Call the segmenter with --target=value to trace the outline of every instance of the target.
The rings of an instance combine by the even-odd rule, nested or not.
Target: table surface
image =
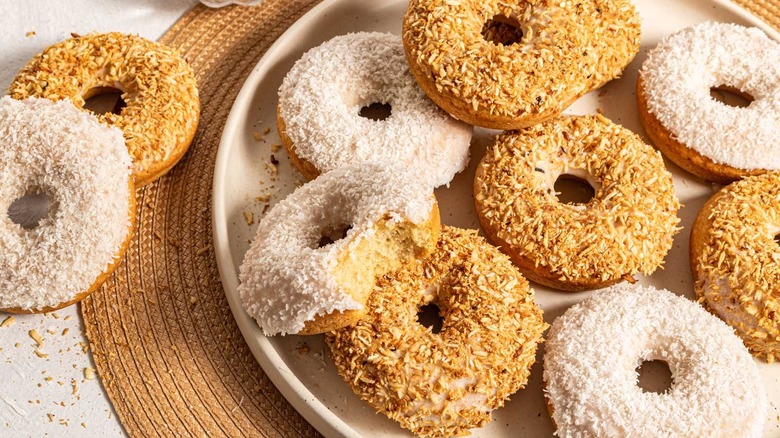
[[[77,305],[46,315],[11,316],[0,312],[0,381],[3,387],[0,391],[0,436],[123,436],[124,432],[102,388],[98,376],[92,374],[94,369]],[[183,13],[196,4],[198,0],[109,0],[98,2],[91,0],[22,0],[0,2],[0,85],[0,89],[6,90],[10,82],[26,61],[47,46],[69,37],[71,32],[80,33],[116,31],[136,34],[154,40],[159,38]],[[40,346],[33,337],[36,333],[42,341]]]

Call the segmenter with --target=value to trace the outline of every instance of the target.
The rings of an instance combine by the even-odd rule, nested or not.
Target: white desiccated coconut
[[[57,102],[32,98],[20,101],[5,97],[0,100],[0,308],[37,309],[54,306],[72,300],[80,293],[85,292],[114,260],[129,231],[129,213],[131,162],[122,133],[119,129],[103,125],[93,116],[77,108],[67,100]],[[44,192],[50,198],[50,214],[33,229],[26,230],[11,220],[7,212],[12,202],[28,194]]]
[[[772,40],[759,29],[724,23],[705,22],[685,29],[666,38],[650,52],[640,71],[648,109],[679,142],[716,162],[742,169],[780,169],[780,44]],[[723,86],[734,88],[750,95],[754,100],[748,108],[731,107],[710,97],[710,89]]]
[[[553,410],[553,418],[558,428],[556,434],[563,437],[586,436],[613,437],[638,436],[691,437],[761,437],[767,412],[767,399],[756,364],[748,351],[730,327],[694,302],[667,291],[644,286],[622,284],[595,294],[581,303],[572,307],[554,322],[548,336],[544,358],[544,379],[547,397]],[[666,361],[673,375],[672,387],[663,394],[644,392],[638,385],[637,366],[652,360]]]
[[[388,217],[393,222],[410,221],[419,225],[429,219],[435,200],[432,189],[424,180],[413,177],[412,171],[400,166],[367,165],[342,167],[322,175],[301,187],[273,207],[260,221],[255,238],[240,268],[240,283],[238,291],[245,309],[258,323],[266,335],[299,333],[306,323],[319,315],[326,315],[334,312],[359,309],[363,306],[340,288],[331,275],[338,256],[362,239],[371,239],[376,222]],[[319,244],[321,237],[346,226],[351,227],[344,238],[321,248]]]
[[[400,37],[391,34],[361,32],[336,37],[305,53],[286,76],[279,91],[279,111],[297,155],[310,162],[322,173],[341,166],[367,162],[399,164],[415,168],[417,174],[435,187],[449,183],[468,164],[472,127],[454,119],[434,104],[419,87],[409,70]],[[381,122],[359,116],[361,108],[373,103],[391,104],[391,115]]]

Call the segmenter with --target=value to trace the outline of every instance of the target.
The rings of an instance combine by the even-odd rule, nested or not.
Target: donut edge
[[[277,130],[281,141],[284,146],[293,165],[306,179],[311,180],[316,179],[321,173],[314,164],[298,155],[295,151],[296,148],[294,143],[287,133],[287,127],[281,113],[281,102],[277,103],[276,120]]]

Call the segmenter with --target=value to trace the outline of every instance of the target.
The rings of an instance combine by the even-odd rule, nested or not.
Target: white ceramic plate
[[[322,336],[306,337],[295,336],[266,338],[254,321],[243,311],[237,292],[239,267],[256,229],[256,223],[267,207],[265,197],[270,195],[270,206],[291,192],[302,179],[292,167],[284,150],[275,150],[272,146],[280,143],[275,127],[277,91],[284,76],[303,52],[337,35],[357,31],[387,31],[399,34],[406,5],[405,0],[326,0],[306,14],[285,32],[257,64],[238,95],[226,124],[217,157],[213,191],[213,217],[216,252],[222,280],[232,311],[251,350],[270,378],[297,410],[323,434],[330,437],[345,436],[401,437],[410,435],[393,422],[375,412],[353,394],[337,373],[325,349]],[[634,90],[638,70],[648,49],[654,47],[665,35],[698,22],[709,20],[732,22],[760,27],[777,40],[780,36],[766,25],[729,2],[706,0],[635,0],[643,20],[642,49],[621,78],[577,101],[566,113],[585,114],[600,111],[613,120],[644,136],[638,117]],[[666,259],[666,268],[641,282],[669,289],[693,299],[688,256],[689,230],[697,212],[716,188],[689,175],[667,161],[674,175],[676,191],[684,207],[680,212],[684,229],[676,238],[674,247]],[[534,365],[528,386],[514,395],[505,407],[494,412],[494,422],[473,433],[477,437],[552,436],[553,427],[546,411],[541,385],[542,359]],[[479,228],[473,205],[471,187],[475,167],[489,141],[488,131],[477,130],[472,149],[472,162],[468,170],[457,176],[449,188],[436,190],[444,223],[461,227]],[[780,436],[777,407],[780,403],[780,364],[770,365],[759,362],[762,375],[772,403],[767,420],[766,436]],[[535,286],[538,301],[550,323],[570,306],[586,297],[589,293],[562,293]],[[271,154],[280,161],[277,176],[270,168]]]

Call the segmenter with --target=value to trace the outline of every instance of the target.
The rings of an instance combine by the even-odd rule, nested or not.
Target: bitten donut
[[[194,72],[187,62],[175,51],[161,44],[136,36],[117,33],[107,33],[75,37],[49,47],[32,59],[18,74],[9,88],[9,95],[17,99],[29,97],[43,97],[55,100],[69,98],[78,108],[83,108],[86,99],[104,92],[106,88],[120,90],[126,106],[117,114],[109,113],[98,115],[100,120],[123,131],[128,151],[133,161],[133,174],[139,186],[156,180],[176,164],[187,150],[195,134],[199,117],[199,98]]]
[[[695,281],[694,288],[706,307],[733,327],[751,351],[771,363],[780,356],[780,243],[780,172],[766,174],[747,178],[724,188],[708,201],[698,215],[692,229],[690,249],[691,253],[691,266]]]
[[[305,53],[286,76],[280,89],[277,116],[278,130],[296,168],[309,179],[338,167],[371,162],[403,165],[415,168],[419,176],[426,179],[433,187],[447,184],[468,164],[472,127],[452,118],[427,98],[410,73],[404,55],[400,37],[391,34],[361,32],[336,37]],[[361,109],[373,103],[389,104],[392,112],[385,120],[374,120],[360,116]]]
[[[619,76],[638,51],[640,40],[640,18],[629,0],[581,0],[574,5],[548,0],[524,1],[482,0],[411,0],[405,17],[403,29],[404,47],[411,71],[425,92],[440,106],[458,119],[483,127],[501,129],[516,129],[529,126],[557,116],[579,97]]]
[[[757,365],[733,330],[694,302],[667,291],[645,286],[623,284],[597,293],[571,308],[554,322],[549,332],[545,349],[543,378],[548,406],[560,437],[738,437],[761,437],[768,409],[767,399]],[[646,392],[638,386],[637,368],[645,361],[662,361],[667,363],[672,375],[672,386],[663,393]]]
[[[99,287],[120,261],[129,242],[135,218],[135,201],[130,159],[121,133],[118,129],[102,125],[92,116],[80,110],[67,101],[53,102],[46,99],[27,99],[20,101],[5,97],[0,100],[0,230],[0,311],[19,313],[44,312],[55,310],[81,300]],[[49,214],[33,228],[27,229],[12,221],[7,212],[15,200],[34,193],[45,193],[49,200]]]
[[[488,239],[508,254],[527,278],[554,288],[569,290],[593,289],[608,286],[639,272],[649,275],[661,265],[677,231],[679,203],[674,193],[671,174],[665,169],[661,155],[632,132],[600,116],[571,116],[558,119],[497,137],[495,144],[488,149],[477,169],[474,185],[474,193],[477,215]],[[554,184],[560,175],[573,175],[589,181],[596,195],[586,204],[564,204],[557,199]]]
[[[666,38],[650,52],[640,71],[637,94],[641,119],[648,134],[658,148],[670,159],[685,170],[705,179],[725,184],[745,176],[780,169],[780,45],[757,28],[748,28],[733,24],[707,22],[687,28]],[[751,98],[752,102],[745,108],[730,106],[711,98],[710,91],[714,88],[729,89]]]
[[[326,340],[339,373],[358,395],[376,409],[419,436],[436,437],[468,435],[471,428],[482,427],[490,421],[492,411],[502,406],[509,396],[525,386],[546,324],[527,281],[520,275],[508,259],[474,232],[444,226],[436,249],[430,256],[382,278],[368,301],[366,316],[354,325],[328,334]],[[438,334],[418,321],[418,309],[431,303],[437,306],[443,321]]]
[[[346,166],[327,173],[304,185],[272,208],[261,220],[254,240],[240,268],[240,284],[238,291],[245,309],[258,323],[266,335],[283,334],[312,334],[330,331],[353,323],[365,314],[364,305],[376,282],[376,278],[430,252],[435,245],[440,231],[439,212],[432,188],[400,166],[360,165]]]

